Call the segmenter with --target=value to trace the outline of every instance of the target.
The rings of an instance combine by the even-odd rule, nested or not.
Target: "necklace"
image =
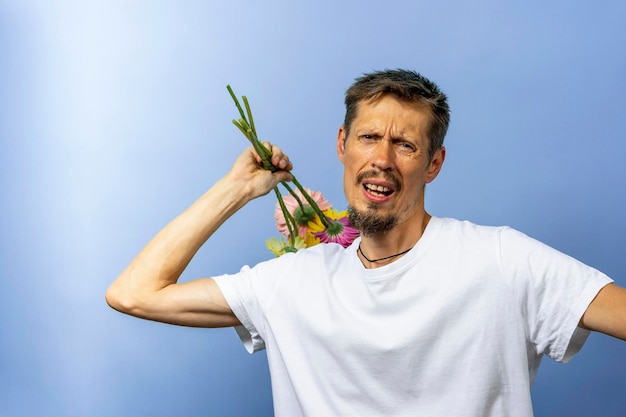
[[[392,255],[377,259],[373,259],[373,260],[369,259],[364,253],[361,248],[361,245],[359,244],[357,251],[358,252],[362,255],[364,259],[371,263],[374,263],[389,259],[391,259],[402,255],[405,254],[413,248],[414,247],[411,247],[401,252]]]

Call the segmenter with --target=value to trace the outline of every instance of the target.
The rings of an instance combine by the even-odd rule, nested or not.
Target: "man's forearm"
[[[135,299],[144,297],[177,282],[180,276],[198,250],[207,240],[228,218],[249,201],[244,189],[225,177],[216,183],[213,187],[160,231],[143,249],[120,275],[107,292],[107,300],[112,304],[130,304]],[[120,309],[126,309],[120,305]]]
[[[108,289],[106,296],[107,302],[117,310],[140,317],[180,324],[213,326],[236,322],[218,288],[210,279],[192,281],[181,285],[176,283],[180,276],[198,250],[215,231],[231,216],[249,201],[267,193],[281,181],[289,181],[293,178],[289,172],[292,167],[287,156],[277,147],[266,144],[272,149],[272,163],[280,169],[272,172],[261,167],[259,157],[251,147],[238,156],[229,173],[181,214],[173,220],[152,239]]]

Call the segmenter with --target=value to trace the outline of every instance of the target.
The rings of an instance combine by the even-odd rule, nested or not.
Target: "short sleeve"
[[[580,350],[588,336],[589,332],[578,327],[578,323],[589,305],[601,289],[612,281],[609,277],[597,270],[540,242],[510,228],[501,228],[501,261],[505,276],[511,278],[519,309],[525,320],[529,341],[539,355],[545,354],[557,361],[567,362]]]
[[[226,275],[222,275],[214,278],[214,279],[224,296],[232,311],[242,324],[234,328],[242,342],[245,348],[250,354],[265,349],[265,342],[253,320],[254,312],[259,310],[258,301],[255,297],[250,297],[251,291],[249,287],[249,277],[252,273],[248,266],[244,266],[238,274]]]

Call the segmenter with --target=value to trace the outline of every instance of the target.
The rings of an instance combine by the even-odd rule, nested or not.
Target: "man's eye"
[[[415,150],[415,146],[412,144],[408,142],[400,142],[396,145],[402,150],[405,151],[413,151]]]

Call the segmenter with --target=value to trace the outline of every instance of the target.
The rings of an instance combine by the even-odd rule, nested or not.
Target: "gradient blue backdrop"
[[[339,208],[345,205],[339,179],[342,171],[334,152],[336,132],[343,118],[342,93],[357,75],[375,69],[402,67],[416,69],[440,84],[450,97],[453,121],[446,142],[449,156],[440,177],[427,189],[427,208],[431,213],[492,225],[508,224],[596,267],[625,285],[626,223],[624,219],[626,160],[626,53],[626,6],[621,1],[386,1],[192,1],[0,1],[0,275],[0,417],[272,416],[271,391],[264,353],[248,356],[232,329],[189,329],[137,320],[112,311],[104,302],[105,289],[153,234],[223,175],[247,143],[230,121],[237,115],[225,88],[228,83],[251,100],[261,136],[281,145],[291,156],[301,183],[322,191]],[[626,344],[595,333],[578,357],[565,366],[545,359],[532,392],[537,416],[623,416],[626,409]],[[183,280],[231,272],[269,257],[263,240],[274,235],[272,197],[256,200],[232,218],[200,252],[183,276]]]

